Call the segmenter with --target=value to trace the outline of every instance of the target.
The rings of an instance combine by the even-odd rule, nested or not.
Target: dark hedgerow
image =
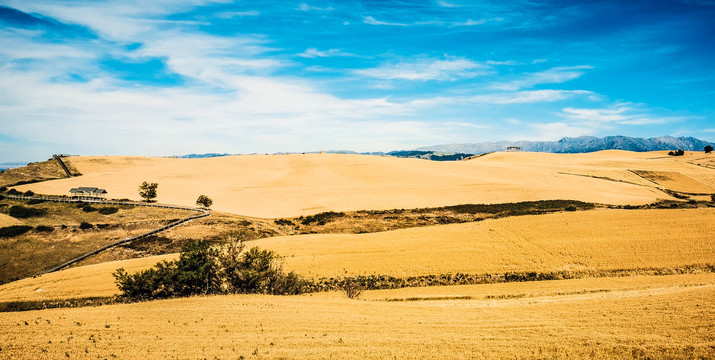
[[[106,215],[110,215],[118,212],[119,208],[115,207],[103,207],[98,210],[98,212],[101,214]]]
[[[337,212],[330,211],[326,212],[320,213],[313,215],[307,216],[300,222],[304,225],[309,225],[313,223],[317,223],[319,225],[323,225],[330,221],[334,220],[336,218],[345,216],[344,212]]]
[[[44,209],[36,208],[32,208],[19,205],[15,205],[10,208],[8,213],[11,217],[20,218],[24,218],[37,217],[45,215],[48,212]]]
[[[23,234],[33,229],[32,228],[31,226],[21,225],[14,225],[12,226],[4,227],[0,228],[0,237],[6,238],[18,236]]]
[[[54,228],[50,226],[43,225],[39,225],[35,227],[35,231],[40,232],[50,232],[54,231]]]

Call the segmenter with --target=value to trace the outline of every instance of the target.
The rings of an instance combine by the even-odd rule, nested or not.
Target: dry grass
[[[396,302],[350,300],[336,294],[286,297],[246,295],[199,297],[77,309],[60,309],[0,314],[0,341],[3,357],[19,359],[90,358],[232,358],[393,359],[478,358],[594,358],[598,359],[665,358],[710,358],[715,356],[715,330],[712,320],[715,316],[715,289],[711,278],[699,286],[696,274],[672,279],[661,286],[645,278],[638,278],[644,287],[634,284],[618,284],[607,288],[605,292],[561,295],[544,294],[526,299],[444,300]],[[490,294],[507,294],[523,291],[516,282],[501,290],[488,289]],[[588,283],[563,285],[567,289],[591,288]]]
[[[43,181],[48,180],[65,178],[66,174],[54,158],[46,161],[28,164],[27,166],[5,170],[0,173],[0,186],[5,186],[19,183],[20,182]],[[76,172],[71,163],[67,160],[66,164],[70,169],[70,171]]]
[[[311,277],[329,277],[339,275],[361,275],[378,274],[404,276],[450,273],[494,273],[510,271],[539,271],[663,267],[712,262],[715,257],[715,209],[654,210],[604,210],[506,218],[481,222],[408,229],[381,233],[357,235],[309,235],[273,238],[258,240],[255,244],[275,251],[284,256],[286,269]]]
[[[231,213],[262,217],[287,217],[333,211],[378,210],[431,207],[469,203],[500,203],[533,200],[568,199],[611,204],[643,204],[670,197],[657,189],[655,184],[644,182],[646,186],[568,174],[588,174],[594,172],[625,172],[630,169],[661,171],[676,171],[700,181],[709,177],[714,179],[715,170],[691,164],[659,153],[634,153],[622,151],[606,151],[587,154],[497,153],[467,161],[453,162],[436,162],[414,159],[337,154],[277,155],[253,155],[198,159],[147,158],[133,157],[74,157],[70,159],[85,176],[20,186],[20,191],[31,189],[37,193],[64,194],[73,186],[100,186],[107,189],[112,197],[138,199],[137,186],[145,180],[159,183],[158,202],[192,205],[201,192],[214,199],[214,209]]]
[[[166,224],[172,220],[186,217],[193,214],[187,211],[153,208],[138,208],[127,206],[121,206],[116,214],[104,215],[96,211],[85,212],[75,204],[46,202],[40,204],[28,205],[27,201],[5,199],[0,202],[0,211],[7,212],[9,208],[16,205],[45,210],[47,215],[22,219],[15,219],[15,223],[34,227],[41,225],[52,228],[51,233],[34,230],[16,237],[4,238],[0,241],[0,283],[37,274],[70,259],[110,243],[146,232]],[[82,221],[95,225],[93,229],[83,230],[79,227]],[[98,209],[106,206],[96,204],[91,206]],[[2,220],[6,218],[14,219],[4,214]]]
[[[274,250],[285,257],[285,268],[313,278],[352,275],[375,274],[401,276],[427,275],[462,272],[475,274],[531,271],[544,272],[550,271],[628,269],[650,267],[674,267],[700,263],[711,263],[715,256],[715,224],[712,220],[715,209],[681,209],[677,210],[602,210],[507,218],[480,222],[408,229],[380,233],[356,235],[308,235],[262,239],[250,244]],[[0,286],[0,301],[17,300],[40,300],[44,298],[74,298],[112,295],[113,283],[112,272],[125,262],[115,262],[65,270],[57,273]],[[133,269],[147,268],[165,257],[150,257],[131,261]],[[77,280],[87,277],[85,285],[74,287],[58,287],[64,276]],[[34,292],[39,287],[43,292]]]
[[[0,227],[4,227],[8,226],[17,225],[21,224],[22,222],[14,218],[4,214],[0,214]]]
[[[634,170],[633,172],[638,175],[663,187],[675,191],[689,193],[715,193],[715,188],[707,185],[691,177],[678,172],[668,171],[650,171]]]

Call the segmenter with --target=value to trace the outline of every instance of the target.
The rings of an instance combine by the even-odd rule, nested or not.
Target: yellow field
[[[510,271],[537,271],[663,267],[700,263],[712,263],[715,258],[715,209],[658,210],[604,210],[506,218],[480,222],[407,229],[380,233],[353,235],[306,235],[263,239],[255,242],[259,246],[274,250],[285,257],[285,268],[310,277],[329,277],[339,275],[385,274],[399,276],[406,276],[449,273],[490,273]]]
[[[392,359],[571,358],[618,359],[715,358],[715,273],[616,277],[364,291],[359,300],[351,300],[338,291],[294,296],[233,295],[184,298],[139,303],[7,313],[0,313],[0,359],[112,358],[131,359],[204,358],[233,359],[348,359],[363,358]],[[607,151],[589,154],[496,153],[467,161],[442,163],[411,159],[348,155],[261,155],[198,159],[111,157],[74,157],[69,160],[85,176],[26,185],[17,189],[62,195],[72,186],[97,186],[107,188],[111,197],[137,199],[137,186],[144,180],[158,182],[160,202],[192,205],[200,192],[214,199],[214,208],[238,215],[282,217],[332,210],[337,211],[427,207],[469,203],[494,203],[547,199],[569,199],[612,204],[640,204],[671,198],[660,189],[707,194],[715,193],[715,169],[710,156],[689,152],[683,157],[667,156],[664,152],[642,153]],[[368,234],[313,234],[267,238],[249,242],[284,256],[285,269],[312,278],[375,274],[403,277],[434,274],[575,271],[676,267],[715,263],[715,209],[700,203],[693,209],[616,210],[608,209],[512,217],[457,224],[412,228]],[[172,254],[82,266],[0,285],[0,302],[113,296],[117,292],[112,274],[120,266],[132,273],[179,255]],[[266,231],[273,229],[273,220],[223,215],[172,230],[171,237],[190,238],[247,230]]]
[[[287,297],[246,295],[199,297],[77,309],[61,309],[0,314],[0,357],[18,359],[91,358],[154,359],[185,358],[217,358],[221,359],[252,358],[276,359],[285,358],[337,359],[373,358],[390,359],[570,358],[623,359],[638,358],[712,358],[715,354],[715,284],[712,276],[682,275],[662,281],[661,277],[639,277],[614,285],[598,284],[599,292],[579,294],[542,293],[528,299],[444,300],[394,302],[348,299],[334,293]],[[590,288],[585,279],[527,284],[552,288],[577,289]],[[488,289],[484,293],[496,295],[523,292],[524,283],[510,283],[497,290],[491,285],[479,285]],[[392,297],[389,291],[381,291],[379,297]]]
[[[159,182],[158,201],[192,206],[200,193],[213,198],[215,209],[231,213],[263,217],[282,217],[316,213],[329,210],[339,211],[429,207],[471,203],[497,203],[533,200],[565,199],[614,204],[643,204],[670,197],[657,189],[658,185],[643,179],[633,181],[634,175],[628,170],[667,171],[689,177],[703,189],[712,188],[715,193],[715,170],[692,164],[687,161],[702,161],[703,153],[676,158],[667,156],[663,152],[637,153],[621,151],[603,151],[597,153],[583,154],[495,153],[468,161],[444,162],[386,157],[337,154],[274,155],[252,155],[197,159],[122,157],[70,157],[70,161],[84,176],[19,186],[18,190],[49,194],[66,194],[70,188],[78,186],[99,186],[107,189],[110,197],[138,199],[137,187],[143,181]],[[595,174],[613,174],[613,181],[590,177]]]
[[[22,222],[14,218],[4,214],[0,214],[0,227],[4,227],[9,226],[22,224],[20,223]]]
[[[262,239],[249,244],[271,249],[285,257],[285,268],[308,277],[327,277],[370,274],[405,276],[453,273],[496,273],[512,271],[550,271],[661,267],[672,267],[713,262],[715,258],[715,208],[672,210],[601,210],[506,218],[481,222],[406,229],[379,233],[355,235],[308,235]],[[175,258],[176,254],[92,265],[70,269],[32,279],[26,279],[0,286],[0,301],[53,299],[112,295],[116,292],[111,274],[116,268],[125,267],[129,271],[147,268],[161,260]]]

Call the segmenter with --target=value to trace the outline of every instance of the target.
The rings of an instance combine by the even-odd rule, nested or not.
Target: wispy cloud
[[[345,52],[339,49],[331,49],[322,51],[315,48],[309,48],[302,53],[297,55],[306,58],[334,57],[346,57],[357,56],[357,55]]]
[[[301,3],[297,8],[298,10],[305,11],[332,11],[335,9],[332,7],[326,7],[322,8],[320,7],[312,6],[306,3]]]
[[[593,66],[587,65],[581,65],[579,66],[557,67],[543,71],[518,75],[518,78],[514,80],[503,82],[498,82],[492,85],[492,89],[512,91],[532,87],[543,84],[553,84],[567,82],[578,78],[585,74],[585,70],[593,69]]]
[[[494,18],[473,20],[474,19],[468,19],[465,21],[452,21],[434,20],[411,22],[393,22],[377,20],[372,16],[364,16],[363,23],[371,25],[394,26],[402,27],[415,26],[440,26],[451,27],[474,26],[485,24],[491,22],[500,22],[504,20],[503,18],[499,17]]]
[[[224,19],[228,19],[236,17],[258,16],[259,16],[260,12],[256,10],[249,10],[245,11],[234,11],[222,12],[216,13],[216,17]]]
[[[599,109],[587,108],[563,108],[561,116],[572,121],[591,124],[597,126],[607,124],[634,125],[649,125],[683,121],[685,117],[665,117],[653,116],[644,111],[631,107],[627,105],[617,105],[612,108],[603,108]]]
[[[484,65],[464,58],[447,57],[443,60],[439,59],[426,59],[410,60],[394,63],[385,64],[379,67],[355,70],[354,73],[359,75],[386,80],[402,80],[425,81],[431,80],[446,81],[450,81],[484,75],[490,71],[489,67]]]

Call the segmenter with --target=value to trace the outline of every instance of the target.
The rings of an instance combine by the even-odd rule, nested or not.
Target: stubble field
[[[424,276],[454,273],[478,274],[545,273],[579,274],[573,279],[464,285],[416,287],[365,291],[359,299],[348,299],[343,292],[323,292],[293,296],[239,295],[202,296],[137,303],[0,313],[0,358],[105,358],[332,359],[377,358],[385,359],[576,358],[615,359],[715,358],[715,210],[708,198],[715,193],[715,174],[706,155],[696,153],[674,158],[661,153],[606,152],[570,155],[515,153],[496,153],[465,162],[442,164],[418,160],[335,155],[246,156],[201,160],[91,157],[70,159],[83,177],[23,185],[17,189],[60,194],[73,185],[105,186],[117,197],[135,197],[136,184],[152,173],[160,184],[160,201],[190,205],[198,193],[209,193],[220,209],[251,216],[292,217],[325,211],[376,210],[547,199],[569,199],[630,206],[683,197],[689,208],[659,209],[598,209],[489,219],[480,221],[408,228],[365,234],[293,234],[332,228],[272,226],[272,221],[249,219],[257,230],[271,232],[274,236],[249,242],[284,255],[284,266],[311,279],[359,275]],[[111,273],[120,266],[132,273],[178,255],[170,254],[77,267],[0,286],[0,302],[102,297],[116,294]],[[187,226],[185,237],[212,236],[211,222]],[[230,235],[231,221],[248,221],[228,217],[222,218],[220,231]],[[349,229],[347,214],[335,228]]]

